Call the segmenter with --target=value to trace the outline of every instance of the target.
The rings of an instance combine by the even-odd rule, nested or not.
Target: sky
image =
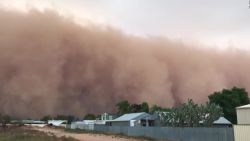
[[[0,0],[0,5],[6,8],[13,9],[17,9],[26,10],[24,9],[35,7],[41,10],[45,8],[54,9],[66,16],[71,16],[81,21],[88,21],[99,24],[112,26],[129,34],[140,36],[159,36],[191,43],[200,43],[206,45],[220,48],[231,47],[250,49],[250,41],[248,38],[250,34],[250,17],[249,0]]]

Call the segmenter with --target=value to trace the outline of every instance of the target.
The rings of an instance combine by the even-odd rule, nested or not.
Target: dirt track
[[[130,139],[118,137],[114,135],[115,136],[108,135],[96,134],[84,133],[78,134],[80,133],[72,133],[66,132],[60,129],[44,128],[31,128],[33,129],[44,132],[49,133],[51,133],[55,135],[55,136],[62,137],[62,136],[71,137],[77,139],[81,141],[139,141],[139,139]],[[140,141],[142,141],[141,139]]]

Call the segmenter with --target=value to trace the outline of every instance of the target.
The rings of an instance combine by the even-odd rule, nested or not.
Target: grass
[[[29,130],[22,127],[9,127],[11,128],[1,129],[0,127],[0,141],[79,141],[77,140],[72,138],[66,137],[59,137],[61,138],[54,136],[56,135],[50,134],[45,134],[47,133],[31,130]]]
[[[135,139],[139,141],[160,141],[149,137],[145,137],[141,136],[133,137],[122,134],[117,134],[111,133],[101,132],[93,131],[78,129],[65,129],[66,132],[80,134],[84,133],[87,134],[95,134],[104,135],[111,136],[115,138],[122,138],[131,139]]]

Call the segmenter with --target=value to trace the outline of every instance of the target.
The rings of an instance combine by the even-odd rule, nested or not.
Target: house
[[[232,127],[232,123],[229,121],[224,117],[219,117],[218,119],[213,122],[213,126],[216,127]],[[202,125],[204,122],[205,121],[200,121],[198,122]]]
[[[112,120],[116,117],[115,116],[107,113],[103,113],[101,116],[101,120],[105,121],[108,120]]]
[[[250,104],[242,106],[236,108],[237,118],[237,123],[240,124],[249,125],[250,123],[250,117],[249,119],[250,115]]]
[[[218,127],[232,127],[232,123],[229,121],[224,117],[220,117],[219,119],[213,122],[213,126]]]
[[[48,125],[54,126],[57,127],[66,127],[67,123],[67,120],[48,120]]]
[[[147,114],[149,113],[142,112],[140,113],[133,113],[125,114],[113,120],[107,121],[106,120],[106,125],[111,126],[159,126],[160,124],[160,120],[158,116]]]

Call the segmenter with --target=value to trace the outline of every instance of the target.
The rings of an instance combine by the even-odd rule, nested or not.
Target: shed
[[[125,114],[113,120],[107,121],[106,120],[106,125],[111,126],[159,126],[160,122],[158,116],[147,114],[149,113],[142,112],[140,113],[133,113]]]
[[[250,123],[250,117],[249,119],[250,115],[250,104],[242,106],[236,108],[237,116],[237,123],[240,124],[249,125]]]
[[[217,127],[231,127],[232,125],[233,124],[224,117],[220,117],[219,119],[213,122],[213,125]]]
[[[48,124],[53,126],[60,127],[66,127],[67,123],[67,120],[48,120]]]
[[[36,120],[22,120],[21,123],[27,126],[31,126],[40,127],[45,127],[47,125],[44,121]],[[18,124],[18,121],[17,122]]]

